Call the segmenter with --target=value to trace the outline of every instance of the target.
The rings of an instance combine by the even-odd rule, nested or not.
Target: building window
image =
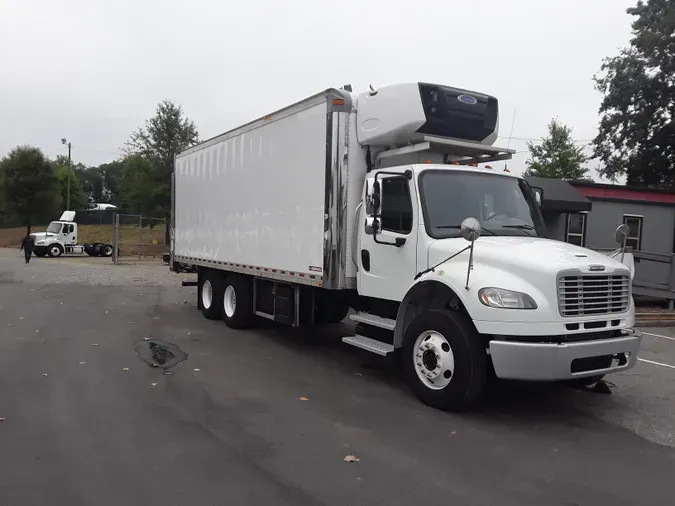
[[[641,241],[643,221],[643,216],[633,215],[623,215],[623,223],[629,227],[629,233],[626,242],[626,246],[633,248],[635,250],[641,250]]]
[[[411,233],[413,217],[412,203],[407,179],[403,177],[390,177],[382,180],[382,196],[381,215],[382,229],[403,234]]]
[[[584,247],[586,243],[587,217],[587,213],[570,213],[567,215],[566,234],[566,242],[579,246]]]

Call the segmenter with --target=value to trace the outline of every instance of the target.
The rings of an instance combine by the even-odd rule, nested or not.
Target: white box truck
[[[498,100],[490,95],[425,83],[398,84],[357,94],[348,89],[330,89],[190,148],[176,156],[172,200],[171,266],[176,270],[194,267],[198,272],[198,305],[206,318],[223,320],[232,328],[249,328],[260,317],[295,326],[342,321],[351,307],[357,331],[342,341],[382,356],[401,352],[407,378],[416,394],[428,405],[443,409],[466,410],[479,399],[490,376],[523,380],[568,381],[591,384],[606,374],[627,369],[635,365],[641,337],[635,333],[630,269],[615,259],[593,251],[546,238],[540,207],[541,190],[531,188],[523,178],[479,164],[509,159],[514,151],[494,147],[498,129]]]

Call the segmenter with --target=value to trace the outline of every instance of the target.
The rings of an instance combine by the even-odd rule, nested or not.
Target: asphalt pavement
[[[675,333],[668,329],[644,329],[659,336],[645,336],[644,359],[631,371],[610,377],[611,396],[550,385],[496,384],[484,406],[475,413],[457,415],[426,408],[411,394],[393,364],[341,344],[340,339],[350,329],[343,325],[297,330],[277,327],[264,322],[255,330],[233,331],[220,322],[206,321],[196,308],[195,289],[172,286],[121,286],[73,283],[45,284],[30,274],[44,266],[23,266],[13,259],[0,259],[0,420],[0,505],[292,505],[450,504],[455,505],[662,505],[673,501],[675,370],[652,362],[675,365]],[[147,360],[150,343],[165,355]],[[161,362],[168,357],[182,361],[152,367],[153,360]],[[358,462],[344,462],[347,455],[358,457]]]

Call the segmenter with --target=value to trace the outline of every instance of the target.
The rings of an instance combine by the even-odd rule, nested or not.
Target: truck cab
[[[42,257],[48,256],[54,258],[60,257],[65,254],[79,254],[86,253],[90,256],[101,256],[110,257],[113,253],[113,245],[103,243],[89,244],[78,244],[78,225],[74,220],[76,211],[64,211],[59,220],[51,222],[45,231],[31,234],[35,243],[34,250],[35,256]]]
[[[605,374],[628,369],[636,363],[641,338],[633,333],[634,307],[631,292],[632,270],[617,258],[570,244],[548,239],[540,209],[540,195],[523,178],[489,167],[479,168],[473,162],[449,164],[422,163],[372,169],[365,178],[362,211],[353,258],[357,265],[357,290],[362,300],[379,302],[365,305],[352,319],[358,323],[356,335],[342,338],[347,343],[384,356],[402,349],[411,384],[422,401],[437,407],[462,409],[472,403],[472,392],[482,392],[487,369],[491,368],[498,378],[541,381],[565,381],[591,385]],[[474,370],[456,377],[465,364],[473,363]],[[380,330],[391,331],[392,340],[382,340]]]
[[[35,243],[35,247],[34,251],[36,256],[41,257],[48,255],[51,257],[59,257],[78,244],[78,231],[77,224],[73,220],[75,216],[75,211],[65,211],[61,216],[58,221],[52,221],[44,232],[32,233]]]

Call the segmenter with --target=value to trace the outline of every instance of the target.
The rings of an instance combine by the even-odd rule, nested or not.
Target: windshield
[[[544,224],[532,190],[524,180],[517,178],[461,171],[443,170],[430,170],[422,173],[419,178],[422,205],[427,233],[434,238],[460,237],[460,226],[463,220],[469,217],[477,218],[488,235],[521,236],[545,236]]]
[[[46,232],[51,233],[57,234],[60,232],[62,224],[57,222],[52,222],[48,227],[46,231]]]

